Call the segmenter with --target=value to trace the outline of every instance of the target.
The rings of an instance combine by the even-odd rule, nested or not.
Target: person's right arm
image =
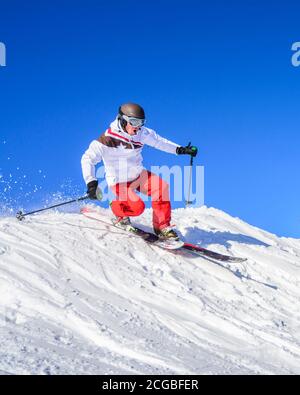
[[[82,173],[86,184],[88,184],[92,181],[97,181],[97,179],[95,173],[95,165],[102,161],[101,145],[98,141],[94,140],[90,145],[83,155],[81,161]]]

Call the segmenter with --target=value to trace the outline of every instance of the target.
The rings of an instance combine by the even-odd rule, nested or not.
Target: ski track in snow
[[[248,257],[248,261],[241,263],[215,263],[187,252],[171,252],[146,244],[143,240],[112,227],[80,215],[54,212],[28,217],[21,223],[13,218],[0,218],[0,374],[300,374],[300,317],[299,312],[300,286],[300,240],[279,237],[254,227],[217,209],[203,207],[173,210],[173,219],[185,240],[222,253]],[[151,210],[147,210],[136,221],[146,229],[151,228]],[[103,215],[109,216],[109,211],[99,208]]]

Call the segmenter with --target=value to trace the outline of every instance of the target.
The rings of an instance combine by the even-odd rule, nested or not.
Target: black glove
[[[193,146],[192,147],[190,142],[189,145],[185,147],[177,147],[176,152],[179,156],[181,154],[192,155],[190,156],[194,157],[196,156],[198,151],[197,147]]]
[[[98,182],[97,180],[93,180],[87,184],[88,189],[87,190],[88,197],[93,200],[97,200],[97,198],[96,191],[98,186]]]

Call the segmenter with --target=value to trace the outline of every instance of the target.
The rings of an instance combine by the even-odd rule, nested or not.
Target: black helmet
[[[144,110],[140,105],[133,103],[128,103],[121,105],[119,108],[119,113],[118,118],[119,118],[121,122],[121,126],[124,128],[129,121],[132,126],[138,126],[142,127],[145,122],[145,114]]]

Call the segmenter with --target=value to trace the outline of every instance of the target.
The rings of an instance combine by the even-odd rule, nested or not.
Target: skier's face
[[[136,135],[136,134],[140,128],[139,126],[135,127],[129,124],[131,123],[127,122],[127,124],[125,128],[127,133],[130,135]]]

